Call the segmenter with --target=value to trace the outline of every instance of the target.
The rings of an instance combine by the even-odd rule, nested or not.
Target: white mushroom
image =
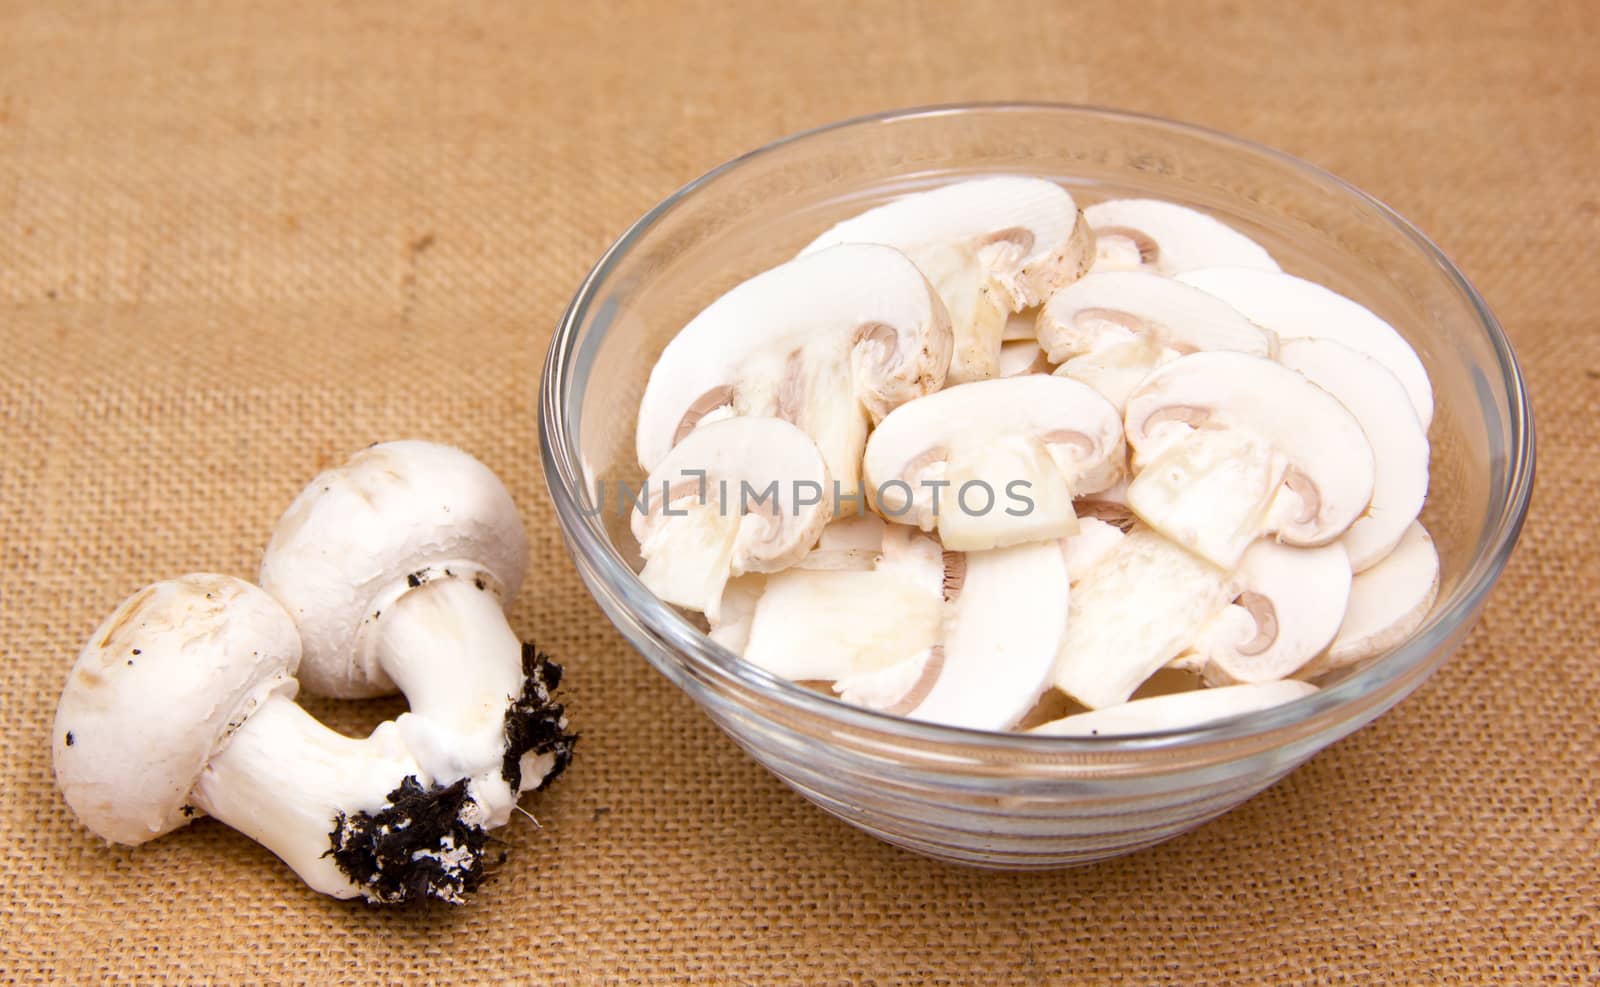
[[[1021,341],[1008,341],[1001,344],[998,368],[998,376],[1002,378],[1032,374],[1049,374],[1053,369],[1036,342],[1030,339]]]
[[[1002,331],[1001,337],[1003,342],[1024,341],[1036,341],[1036,323],[1038,315],[1038,308],[1028,308],[1015,312],[1009,313]]]
[[[1375,484],[1369,506],[1342,537],[1353,568],[1360,573],[1390,553],[1423,507],[1429,485],[1429,441],[1399,380],[1379,362],[1333,339],[1298,338],[1285,341],[1278,359],[1286,366],[1295,370],[1336,397],[1359,421],[1372,447],[1375,459]]]
[[[206,814],[247,835],[284,860],[312,889],[331,896],[394,903],[425,896],[457,902],[481,880],[487,818],[462,780],[444,784],[419,763],[391,720],[363,739],[348,738],[323,726],[294,702],[301,645],[294,623],[278,602],[251,584],[225,575],[193,574],[147,586],[124,602],[95,632],[79,655],[59,702],[52,739],[56,777],[69,805],[85,826],[111,842],[137,846]]]
[[[791,680],[841,682],[908,662],[926,664],[939,642],[945,571],[944,556],[937,542],[905,526],[890,525],[886,533],[872,570],[825,570],[793,568],[770,575],[754,609],[743,657],[772,673]]]
[[[901,406],[883,420],[868,441],[863,467],[870,504],[889,520],[937,531],[945,549],[971,551],[1062,537],[1076,529],[1071,497],[1104,489],[1119,479],[1125,461],[1121,424],[1115,410],[1094,390],[1077,382],[1053,376],[1033,375],[956,386]]]
[[[471,794],[495,826],[507,820],[521,792],[543,786],[566,766],[572,746],[561,707],[549,701],[561,671],[513,632],[502,609],[520,588],[527,566],[527,539],[511,495],[491,470],[462,450],[418,440],[375,444],[309,483],[282,516],[261,561],[260,584],[284,605],[299,628],[305,651],[299,674],[310,691],[337,697],[365,697],[401,690],[411,708],[395,720],[400,735],[427,772],[443,784],[468,777]]]
[[[1300,676],[1310,677],[1341,668],[1393,649],[1410,637],[1421,625],[1434,604],[1439,588],[1439,557],[1431,538],[1421,524],[1413,521],[1392,553],[1354,578],[1344,619],[1326,652],[1301,669]]]
[[[1264,538],[1249,546],[1233,576],[1240,597],[1211,619],[1192,646],[1196,668],[1209,684],[1259,683],[1287,678],[1331,643],[1345,615],[1352,583],[1351,568],[1344,547],[1338,541],[1321,547],[1294,548]]]
[[[1099,518],[1086,516],[1079,518],[1077,532],[1061,540],[1062,554],[1067,566],[1070,583],[1076,583],[1089,572],[1125,537],[1124,531],[1119,527]]]
[[[1138,528],[1125,537],[1073,586],[1066,636],[1053,678],[1057,688],[1092,709],[1124,702],[1145,679],[1180,653],[1193,639],[1204,622],[1237,595],[1227,573],[1154,532]]]
[[[1251,543],[1271,527],[1268,516],[1274,500],[1279,497],[1288,462],[1264,437],[1242,428],[1198,428],[1176,439],[1136,474],[1128,488],[1128,507],[1144,522],[1190,550],[1224,568],[1232,569]]]
[[[1156,696],[1066,717],[1034,727],[1029,733],[1044,735],[1075,737],[1129,735],[1192,728],[1284,704],[1316,692],[1316,687],[1304,682],[1288,680],[1202,689]]]
[[[1091,384],[1120,408],[1143,377],[1156,367],[1188,352],[1227,350],[1269,357],[1275,352],[1275,336],[1260,329],[1227,304],[1189,285],[1145,271],[1094,272],[1053,294],[1041,310],[1036,328],[1039,341],[1050,362],[1062,365],[1057,372]]]
[[[1013,726],[1037,701],[1048,685],[1067,627],[1070,585],[1063,552],[1055,543],[1041,542],[965,554],[959,563],[962,576],[943,617],[942,664],[925,698],[909,705],[905,715],[913,719],[972,729],[1002,730]]]
[[[1058,184],[1035,177],[997,176],[964,181],[905,196],[837,224],[806,247],[803,255],[846,243],[879,243],[904,250],[938,289],[951,316],[955,342],[949,377],[955,383],[996,377],[999,346],[1008,314],[1039,304],[1050,292],[1080,276],[1093,258],[1092,240],[1071,195]]]
[[[1278,271],[1278,265],[1261,245],[1205,213],[1169,202],[1149,199],[1119,199],[1095,204],[1085,209],[1084,216],[1096,234],[1097,254],[1093,269],[1097,271],[1142,269],[1169,276],[1200,268],[1221,265],[1236,265],[1271,271]]]
[[[640,405],[636,438],[639,463],[648,473],[707,415],[776,416],[795,423],[812,437],[844,495],[857,491],[859,463],[868,427],[898,405],[943,386],[953,340],[946,307],[915,265],[892,247],[857,244],[818,251],[759,274],[730,290],[693,318],[665,348],[653,368]]]
[[[717,608],[729,577],[751,572],[777,572],[801,560],[816,541],[833,510],[828,471],[816,446],[801,429],[779,418],[737,417],[702,425],[677,444],[650,474],[643,499],[636,503],[631,523],[645,562],[639,578],[665,602],[706,613],[709,620],[718,620]]]
[[[1387,322],[1366,307],[1319,284],[1279,272],[1232,267],[1220,267],[1183,273],[1179,279],[1222,299],[1257,324],[1276,333],[1282,341],[1306,337],[1333,339],[1372,357],[1392,372],[1404,386],[1425,433],[1430,426],[1433,412],[1433,397],[1427,371],[1408,341]]]
[[[1225,568],[1233,568],[1244,548],[1261,533],[1276,532],[1280,540],[1298,546],[1324,544],[1340,536],[1368,506],[1374,486],[1374,456],[1360,424],[1338,400],[1299,374],[1267,359],[1229,351],[1187,355],[1154,371],[1129,398],[1125,418],[1127,438],[1139,473],[1129,488],[1129,504],[1143,520]],[[1197,494],[1185,492],[1202,476],[1210,478],[1203,489],[1254,491],[1274,473],[1273,457],[1282,457],[1284,479],[1265,513],[1229,509],[1216,525],[1193,526],[1212,504],[1227,510],[1221,499],[1199,504]],[[1213,440],[1198,433],[1210,430],[1239,430],[1240,437]],[[1171,458],[1162,454],[1176,446]]]

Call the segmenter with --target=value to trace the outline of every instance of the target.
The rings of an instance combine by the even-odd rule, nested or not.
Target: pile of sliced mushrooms
[[[664,601],[701,615],[712,639],[766,671],[872,709],[962,728],[1075,736],[1127,734],[1193,726],[1270,707],[1315,692],[1314,679],[1393,648],[1418,628],[1438,593],[1439,557],[1418,519],[1428,488],[1432,386],[1418,356],[1392,326],[1358,302],[1283,271],[1262,246],[1211,216],[1173,202],[1124,198],[1080,208],[1061,185],[1035,177],[995,175],[908,195],[835,225],[789,261],[735,286],[682,327],[654,365],[639,410],[636,456],[650,481],[631,509],[645,584]]]
[[[562,706],[551,699],[563,669],[513,633],[502,608],[518,591],[527,567],[527,539],[510,494],[488,467],[459,449],[418,440],[376,444],[315,478],[288,508],[263,556],[259,585],[226,575],[195,573],[151,584],[127,599],[95,630],[68,677],[56,715],[52,746],[57,780],[69,805],[87,828],[113,843],[140,845],[208,815],[244,833],[280,857],[314,890],[336,897],[394,904],[433,898],[459,904],[484,878],[489,830],[506,825],[522,793],[543,788],[567,767],[574,743]],[[294,701],[300,686],[333,698],[360,698],[402,692],[410,709],[359,739],[331,730]]]

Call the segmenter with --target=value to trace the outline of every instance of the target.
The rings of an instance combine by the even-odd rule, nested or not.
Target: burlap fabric
[[[0,716],[0,984],[441,982],[849,984],[1593,984],[1600,981],[1600,691],[1595,430],[1600,414],[1600,282],[1591,269],[1600,226],[1600,11],[1592,4],[1418,2],[1373,4],[453,4],[0,4]],[[1005,97],[1100,102],[1210,124],[1302,154],[1387,200],[1435,237],[1479,285],[1508,327],[1530,378],[1540,430],[1540,490],[1521,546],[1468,646],[1412,700],[1238,811],[1166,846],[1085,870],[1038,876],[993,875],[926,862],[880,844],[809,807],[739,753],[605,623],[568,566],[538,470],[535,387],[550,330],[587,267],[630,221],[681,183],[734,154],[801,127],[897,105]],[[534,576],[514,606],[514,625],[569,662],[569,706],[584,735],[574,770],[502,834],[513,855],[469,908],[389,912],[314,896],[262,849],[211,821],[136,850],[109,849],[74,822],[53,787],[46,733],[71,657],[100,616],[141,582],[201,567],[250,576],[274,519],[312,472],[370,441],[409,435],[462,444],[507,478],[531,527]],[[398,706],[311,704],[341,728],[369,726]]]

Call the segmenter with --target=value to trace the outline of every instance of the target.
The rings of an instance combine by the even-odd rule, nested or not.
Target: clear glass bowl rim
[[[1088,105],[1042,102],[968,102],[897,109],[849,118],[785,136],[725,162],[676,190],[638,219],[607,250],[589,272],[560,321],[547,353],[540,389],[540,447],[546,482],[571,548],[590,564],[601,582],[641,624],[705,677],[749,689],[801,716],[814,717],[885,740],[1045,758],[1173,749],[1234,741],[1280,730],[1365,707],[1365,701],[1434,656],[1461,623],[1474,618],[1507,562],[1525,520],[1534,482],[1535,440],[1527,387],[1509,340],[1484,299],[1437,245],[1389,206],[1325,170],[1279,150],[1206,127],[1152,115]],[[979,731],[921,722],[853,706],[774,676],[719,645],[648,590],[576,499],[584,481],[564,396],[572,373],[580,329],[616,266],[653,227],[682,203],[754,161],[780,154],[789,147],[841,131],[938,116],[1010,113],[1088,117],[1161,129],[1217,145],[1230,152],[1273,160],[1304,179],[1370,208],[1438,268],[1468,302],[1490,344],[1508,406],[1510,441],[1505,451],[1506,470],[1493,484],[1489,533],[1454,593],[1403,646],[1346,678],[1311,695],[1274,708],[1197,727],[1139,734],[1076,738]]]

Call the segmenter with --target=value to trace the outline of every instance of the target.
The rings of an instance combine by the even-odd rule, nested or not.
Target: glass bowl
[[[541,443],[545,473],[567,544],[582,578],[606,615],[653,666],[692,697],[744,750],[815,805],[884,840],[932,857],[996,868],[1049,868],[1087,862],[1157,843],[1208,820],[1264,789],[1326,746],[1366,724],[1417,688],[1462,642],[1508,557],[1525,516],[1533,480],[1534,440],[1524,383],[1506,337],[1479,295],[1437,247],[1387,207],[1327,173],[1275,151],[1211,131],[1150,117],[1073,106],[1005,104],[923,108],[856,119],[786,138],[729,162],[679,190],[642,217],[608,250],[581,286],[555,334],[541,380]],[[636,576],[637,546],[610,491],[643,480],[634,458],[634,419],[647,375],[662,347],[690,317],[736,282],[783,261],[836,220],[905,192],[987,173],[1025,173],[1060,181],[1085,205],[1109,197],[1149,196],[1200,207],[1258,240],[1291,272],[1310,277],[1363,302],[1395,325],[1415,347],[1432,377],[1437,407],[1432,428],[1432,491],[1423,518],[1441,553],[1441,588],[1431,615],[1407,643],[1290,704],[1198,728],[1134,736],[1078,739],[979,732],[914,722],[847,705],[764,672],[713,642],[688,618],[649,593]]]

